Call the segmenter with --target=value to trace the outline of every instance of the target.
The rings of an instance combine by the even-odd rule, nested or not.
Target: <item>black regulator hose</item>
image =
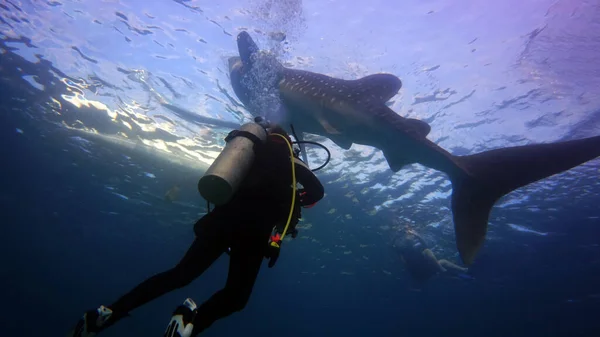
[[[320,166],[316,168],[310,170],[313,172],[317,171],[325,167],[329,162],[331,158],[331,154],[328,148],[325,146],[317,142],[309,141],[294,141],[296,142],[292,142],[292,144],[308,144],[317,146],[322,148],[323,149],[327,152],[327,158],[325,162]]]

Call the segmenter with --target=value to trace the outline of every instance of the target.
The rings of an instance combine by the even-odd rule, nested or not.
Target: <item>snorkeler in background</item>
[[[178,199],[179,197],[180,191],[181,189],[179,185],[177,184],[172,187],[165,193],[164,200],[167,202],[171,203]]]
[[[419,288],[427,281],[433,277],[441,273],[450,272],[458,274],[467,272],[469,268],[461,267],[445,259],[437,259],[433,252],[428,248],[426,243],[422,237],[412,228],[406,226],[400,230],[398,234],[393,240],[392,245],[396,253],[398,254],[406,269],[409,273],[417,288]]]

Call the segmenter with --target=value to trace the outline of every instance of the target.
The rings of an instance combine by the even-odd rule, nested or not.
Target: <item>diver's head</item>
[[[279,134],[289,139],[290,137],[289,135],[279,124],[271,122],[271,121],[261,116],[258,116],[254,118],[254,122],[262,126],[267,130],[269,134]]]
[[[394,220],[394,224],[397,226],[396,229],[398,234],[401,235],[412,235],[416,234],[416,232],[413,228],[413,227],[410,223],[401,221],[399,220]]]
[[[291,141],[291,139],[288,133],[279,125],[275,124],[271,124],[269,127],[269,131],[268,129],[270,135],[276,134],[284,136],[290,143]]]
[[[269,120],[261,116],[257,116],[254,118],[254,122],[257,124],[261,125],[263,128],[268,129],[269,129],[271,124]]]

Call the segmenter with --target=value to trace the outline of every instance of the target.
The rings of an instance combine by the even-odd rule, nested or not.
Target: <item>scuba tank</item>
[[[241,126],[239,130],[232,130],[225,139],[226,146],[198,182],[198,189],[202,197],[209,202],[218,206],[227,203],[237,191],[241,183],[245,178],[255,159],[255,149],[265,144],[267,140],[267,130],[268,122],[257,116],[254,123],[248,123]]]

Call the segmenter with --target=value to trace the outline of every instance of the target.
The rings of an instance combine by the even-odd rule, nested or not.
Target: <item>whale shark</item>
[[[247,32],[243,31],[237,35],[238,55],[228,59],[231,85],[237,97],[253,115],[266,117],[275,116],[283,127],[291,125],[300,133],[310,133],[326,137],[342,148],[349,149],[354,143],[371,146],[381,150],[391,170],[397,172],[407,165],[415,163],[446,173],[452,184],[451,209],[453,217],[457,249],[464,264],[471,265],[483,245],[487,231],[489,215],[494,204],[503,196],[514,190],[539,180],[567,170],[600,156],[600,136],[545,144],[536,144],[503,148],[462,156],[453,155],[427,138],[431,128],[426,122],[400,116],[385,104],[402,88],[402,81],[394,75],[385,73],[375,74],[353,80],[344,80],[312,72],[284,67],[273,55],[260,49]]]

